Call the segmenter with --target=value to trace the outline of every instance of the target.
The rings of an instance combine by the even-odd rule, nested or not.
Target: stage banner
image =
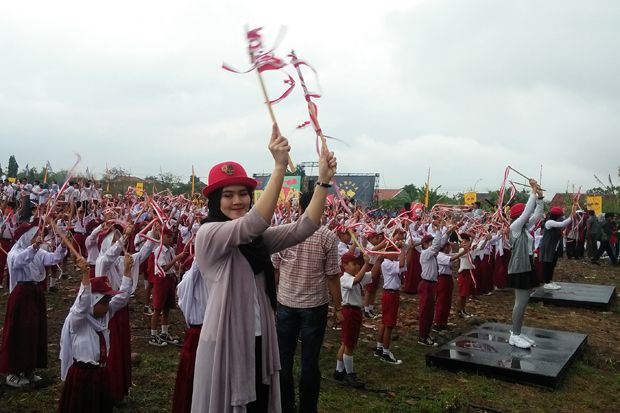
[[[346,175],[336,175],[334,178],[335,180],[341,195],[365,206],[369,206],[374,202],[375,183],[378,176],[374,174],[370,175]],[[314,176],[306,178],[311,182],[317,183],[318,177]],[[335,187],[329,188],[329,194],[335,194]]]
[[[135,192],[137,196],[143,196],[144,192],[144,187],[142,182],[137,182],[135,188]]]

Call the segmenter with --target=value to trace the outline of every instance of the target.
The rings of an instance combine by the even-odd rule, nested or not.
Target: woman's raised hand
[[[288,158],[291,147],[288,143],[288,140],[281,135],[278,126],[275,124],[273,124],[271,137],[270,142],[268,147],[275,161],[276,166],[287,167],[288,165]]]

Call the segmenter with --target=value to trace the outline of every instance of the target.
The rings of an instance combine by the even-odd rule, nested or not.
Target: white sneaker
[[[33,374],[27,377],[28,381],[32,383],[36,383],[42,380],[42,377],[37,375],[33,373]]]
[[[20,388],[29,384],[30,382],[27,378],[23,377],[21,377],[18,375],[13,374],[9,374],[8,376],[7,374],[6,381],[7,385],[12,386],[10,387]]]
[[[512,333],[511,334],[509,340],[509,344],[518,347],[518,348],[527,349],[531,348],[532,344],[521,336],[522,335],[516,335]]]
[[[561,286],[553,282],[549,283],[544,284],[543,288],[549,290],[557,290],[561,289]]]
[[[520,336],[523,339],[528,342],[533,346],[535,347],[535,340],[534,340],[522,333]]]

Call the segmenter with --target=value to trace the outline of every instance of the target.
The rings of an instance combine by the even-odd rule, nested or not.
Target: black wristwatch
[[[316,181],[316,186],[318,186],[326,188],[331,188],[332,186],[332,185],[328,183],[324,183]]]

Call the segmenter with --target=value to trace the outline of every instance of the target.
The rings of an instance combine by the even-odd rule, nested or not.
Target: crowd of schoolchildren
[[[144,313],[150,315],[149,344],[157,348],[182,341],[173,335],[169,319],[170,309],[181,308],[186,324],[173,401],[173,412],[190,412],[196,352],[209,294],[194,256],[194,240],[208,207],[164,192],[144,199],[133,193],[105,197],[95,182],[71,183],[64,188],[52,183],[2,183],[0,227],[0,287],[9,291],[0,349],[0,372],[6,374],[6,385],[19,388],[41,380],[35,370],[48,367],[46,295],[55,290],[64,273],[75,270],[81,274],[79,289],[62,328],[60,346],[61,378],[64,382],[59,408],[61,412],[96,411],[111,411],[113,404],[127,397],[132,381],[130,316],[127,305],[136,294],[145,296]],[[467,319],[474,316],[467,307],[468,301],[507,287],[520,288],[509,285],[512,237],[509,227],[490,220],[495,211],[482,212],[479,204],[465,210],[435,209],[425,212],[406,207],[395,217],[378,217],[359,208],[347,211],[329,206],[322,222],[339,237],[340,282],[342,302],[333,305],[341,309],[340,340],[333,377],[336,381],[356,388],[366,385],[356,374],[353,357],[364,319],[380,319],[373,355],[383,362],[396,365],[403,363],[393,352],[392,337],[399,320],[400,293],[418,293],[418,345],[438,346],[436,334],[449,329],[451,316]],[[565,220],[563,209],[554,206],[545,217],[542,200],[533,196],[529,214],[536,217],[525,229],[532,240],[529,250],[538,280],[547,289],[561,288],[552,278],[557,258],[564,252],[569,259],[581,259],[586,254],[597,265],[603,253],[616,265],[618,248],[616,216],[609,213],[601,223],[594,214],[573,210]],[[518,204],[494,217],[516,220],[529,205]],[[284,208],[277,211],[272,224],[293,221],[297,215]],[[509,344],[527,348],[527,338],[516,334]]]

